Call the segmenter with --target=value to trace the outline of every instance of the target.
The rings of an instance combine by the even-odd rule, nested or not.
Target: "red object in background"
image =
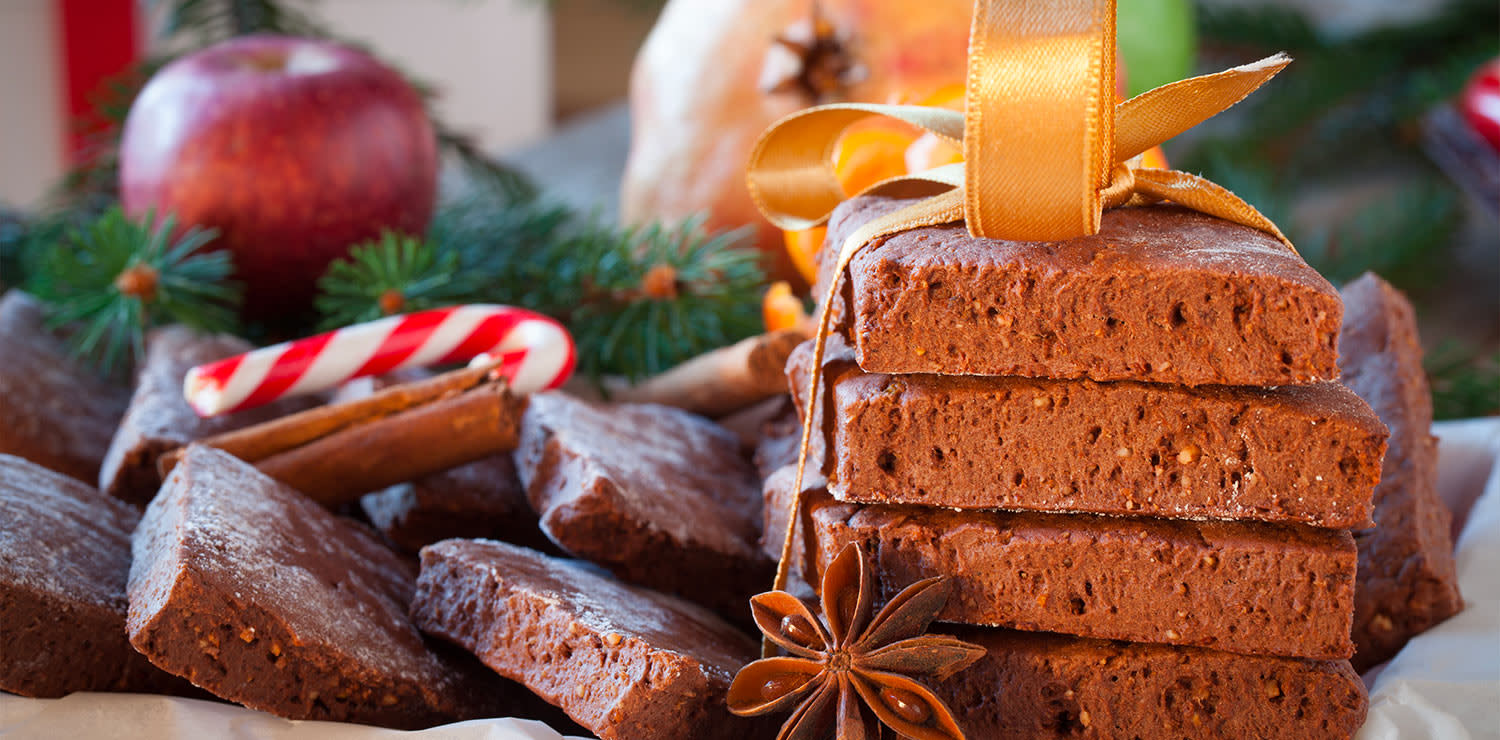
[[[140,41],[136,0],[56,0],[59,35],[58,51],[63,56],[61,67],[65,77],[65,150],[72,164],[81,164],[82,158],[89,156],[89,136],[105,125],[94,113],[94,97],[106,81],[128,70],[138,58]]]
[[[1459,107],[1468,125],[1487,141],[1491,148],[1500,153],[1500,57],[1481,66],[1466,86],[1459,101]]]
[[[123,209],[133,218],[151,211],[175,214],[180,225],[218,229],[213,247],[232,251],[237,276],[246,286],[245,314],[270,321],[300,318],[311,309],[317,281],[331,262],[347,255],[351,246],[390,231],[422,235],[436,204],[437,142],[422,99],[402,76],[361,51],[329,41],[263,35],[241,37],[184,56],[163,67],[143,88],[127,116],[120,144],[120,187]]]

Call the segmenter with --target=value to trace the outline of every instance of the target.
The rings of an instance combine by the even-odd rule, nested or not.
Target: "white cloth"
[[[1456,547],[1460,586],[1466,605],[1463,612],[1411,641],[1393,660],[1365,675],[1372,689],[1369,719],[1355,740],[1500,740],[1500,569],[1500,418],[1438,423],[1433,430],[1441,438],[1438,488],[1453,510],[1458,537]],[[415,732],[401,732],[348,724],[285,720],[234,705],[177,698],[122,694],[80,693],[59,699],[34,699],[0,694],[0,736],[7,738],[134,738],[157,740],[212,738],[238,740],[561,740],[562,736],[538,722],[509,719],[474,720]]]
[[[1500,418],[1435,424],[1434,431],[1440,438],[1438,490],[1455,514],[1457,568],[1465,607],[1461,613],[1411,640],[1395,658],[1365,676],[1371,687],[1371,714],[1355,740],[1500,740]]]

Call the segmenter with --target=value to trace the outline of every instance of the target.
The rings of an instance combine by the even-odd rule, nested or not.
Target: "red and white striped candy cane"
[[[400,369],[473,360],[477,362],[500,361],[499,371],[517,392],[526,393],[560,386],[574,370],[576,354],[572,338],[558,322],[528,310],[499,305],[474,304],[398,315],[252,351],[248,353],[192,368],[184,379],[184,396],[199,415],[208,416],[254,407],[281,398],[324,391],[359,377],[383,374]]]

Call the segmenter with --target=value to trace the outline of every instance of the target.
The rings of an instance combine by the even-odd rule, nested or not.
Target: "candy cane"
[[[498,372],[508,378],[515,392],[526,393],[560,386],[573,371],[577,357],[572,339],[559,323],[538,313],[507,306],[476,304],[398,315],[272,346],[190,369],[184,380],[184,396],[199,415],[207,416],[254,407],[277,399],[329,390],[349,380],[409,368],[473,360],[471,364],[499,361]]]

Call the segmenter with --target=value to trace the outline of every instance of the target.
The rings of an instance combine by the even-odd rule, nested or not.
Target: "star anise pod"
[[[760,88],[767,93],[796,93],[815,103],[828,102],[839,99],[848,88],[866,78],[867,70],[853,60],[845,40],[840,38],[832,22],[825,17],[818,2],[813,3],[810,16],[791,24],[773,39],[761,70]]]
[[[880,722],[905,736],[922,740],[960,740],[964,737],[951,712],[937,696],[910,676],[927,674],[941,681],[983,657],[985,649],[951,637],[923,634],[947,601],[951,588],[942,577],[924,579],[904,589],[873,617],[873,574],[859,545],[848,545],[823,573],[821,620],[798,598],[781,590],[762,593],[751,599],[753,618],[765,636],[790,654],[755,661],[739,671],[728,692],[729,709],[737,715],[753,716],[796,707],[778,735],[778,740],[812,740],[825,737],[834,724],[838,740],[874,740],[880,736]]]

